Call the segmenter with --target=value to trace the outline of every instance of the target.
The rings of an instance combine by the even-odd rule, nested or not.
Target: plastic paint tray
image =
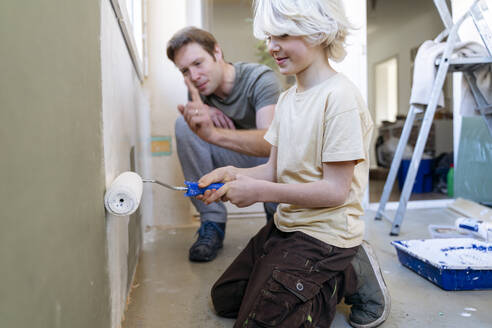
[[[395,241],[390,243],[395,246],[399,260],[402,264],[445,290],[465,290],[492,289],[492,244],[469,238],[451,238],[447,239],[438,239]]]

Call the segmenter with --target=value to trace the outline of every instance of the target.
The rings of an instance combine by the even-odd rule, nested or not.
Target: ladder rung
[[[484,65],[492,64],[492,57],[474,57],[472,58],[467,58],[451,59],[449,63],[449,67],[448,72],[466,71],[473,71],[478,69]],[[440,62],[440,58],[436,60],[436,66],[438,66]]]
[[[450,63],[449,71],[453,72],[460,71],[474,71],[482,67],[482,66],[492,64],[492,57],[479,57],[475,58],[471,58],[451,60]]]

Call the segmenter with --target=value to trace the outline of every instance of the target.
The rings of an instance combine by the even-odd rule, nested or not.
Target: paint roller
[[[185,191],[184,196],[193,197],[203,194],[207,190],[218,189],[223,186],[223,183],[213,183],[204,188],[200,188],[196,182],[185,181],[185,186],[173,186],[154,179],[143,179],[135,172],[128,171],[120,174],[113,182],[105,194],[104,201],[106,209],[112,214],[118,216],[127,216],[133,214],[137,209],[140,203],[142,197],[143,187],[143,183],[155,183],[166,188],[177,191]]]

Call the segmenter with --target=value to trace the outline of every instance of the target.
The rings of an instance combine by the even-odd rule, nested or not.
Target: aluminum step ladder
[[[463,72],[481,115],[485,120],[492,136],[492,106],[486,102],[485,98],[477,86],[474,71],[482,65],[492,64],[492,35],[483,14],[489,10],[484,0],[476,0],[467,12],[454,24],[445,0],[433,0],[446,29],[433,41],[440,42],[447,37],[445,49],[443,54],[436,64],[438,68],[431,92],[430,98],[423,117],[416,144],[401,194],[397,210],[393,220],[384,212],[401,163],[404,150],[406,146],[417,114],[424,112],[424,110],[411,104],[401,135],[384,187],[375,219],[380,221],[383,217],[392,223],[390,235],[395,236],[399,234],[401,225],[406,211],[407,205],[415,180],[424,149],[447,73],[452,72]],[[467,17],[471,17],[479,33],[488,52],[488,57],[460,59],[452,59],[451,56],[455,43],[459,42],[458,29]]]

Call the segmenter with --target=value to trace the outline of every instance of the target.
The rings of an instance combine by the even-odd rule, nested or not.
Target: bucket
[[[433,165],[433,159],[422,159],[419,166],[412,191],[412,193],[422,193],[431,192],[433,187],[432,183],[433,177],[432,171]],[[411,160],[407,160],[403,159],[398,172],[398,183],[400,191],[403,189],[404,182],[410,165]]]

